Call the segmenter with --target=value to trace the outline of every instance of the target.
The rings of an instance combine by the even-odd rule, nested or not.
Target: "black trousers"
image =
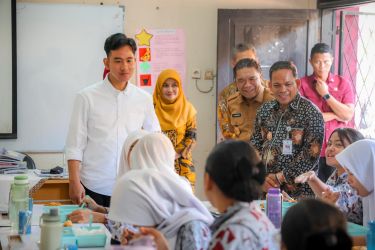
[[[85,190],[86,195],[88,195],[98,204],[105,207],[110,207],[110,204],[111,196],[103,195],[92,191],[87,188],[82,184]]]
[[[325,183],[331,175],[335,169],[336,168],[326,165],[326,157],[320,157],[319,161],[318,178]]]

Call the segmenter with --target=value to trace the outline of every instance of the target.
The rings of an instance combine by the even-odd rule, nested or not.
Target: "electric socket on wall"
[[[195,79],[200,79],[201,77],[201,73],[200,69],[194,69],[192,74],[192,78]]]

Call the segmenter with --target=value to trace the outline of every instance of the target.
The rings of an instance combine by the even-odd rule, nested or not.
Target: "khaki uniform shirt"
[[[218,108],[218,117],[220,125],[221,130],[223,135],[226,139],[237,139],[247,141],[249,141],[253,132],[254,123],[256,116],[257,110],[264,102],[269,101],[274,99],[272,94],[268,88],[264,88],[262,101],[256,100],[252,100],[250,101],[246,99],[238,92],[236,92],[227,98],[226,102],[226,106]],[[220,111],[224,110],[224,112]]]

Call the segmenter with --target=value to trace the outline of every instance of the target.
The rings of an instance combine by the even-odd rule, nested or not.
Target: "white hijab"
[[[210,213],[200,200],[195,197],[190,188],[178,175],[173,175],[167,171],[161,171],[157,169],[139,169],[137,170],[131,170],[118,180],[115,186],[112,196],[109,217],[112,220],[140,226],[154,226],[163,233],[168,240],[171,248],[174,248],[175,239],[181,226],[190,221],[195,220],[199,220],[204,222],[208,225],[212,223],[213,219]]]
[[[141,139],[144,136],[151,133],[145,130],[136,130],[128,135],[123,145],[120,161],[118,169],[118,173],[117,178],[121,177],[123,174],[130,170],[130,168],[128,164],[128,159],[127,159],[129,152],[131,148],[137,140]]]
[[[161,171],[167,171],[172,172],[177,175],[174,167],[175,151],[173,145],[168,137],[161,133],[151,133],[142,137],[137,143],[134,147],[130,156],[130,169],[157,169]]]
[[[367,227],[370,220],[375,220],[375,195],[374,191],[375,187],[375,140],[366,139],[355,142],[347,147],[340,153],[335,157],[342,167],[347,168],[370,193],[367,197],[362,197],[363,207],[363,225]]]

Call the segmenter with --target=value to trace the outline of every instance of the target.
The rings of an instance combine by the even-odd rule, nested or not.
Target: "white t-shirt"
[[[160,125],[154,110],[152,99],[148,93],[128,82],[127,86],[124,91],[120,91],[114,88],[106,76],[104,80],[86,88],[77,94],[72,115],[66,143],[66,160],[77,160],[81,161],[80,177],[84,186],[97,193],[110,196],[111,195],[116,178],[118,166],[123,144],[128,134],[135,130],[144,129],[148,131],[160,131]]]

